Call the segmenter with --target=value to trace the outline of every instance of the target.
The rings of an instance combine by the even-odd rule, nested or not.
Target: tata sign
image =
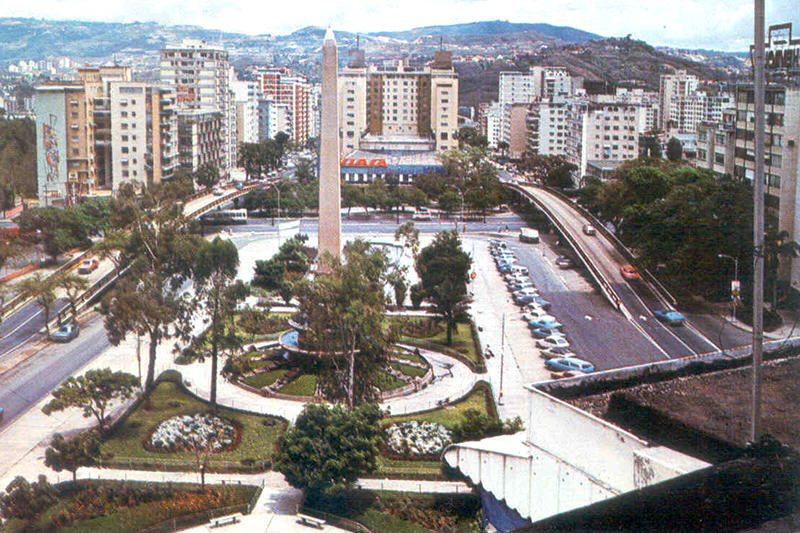
[[[368,160],[363,158],[358,159],[350,158],[346,158],[341,160],[340,165],[341,167],[350,168],[372,168],[387,167],[386,159],[372,159]]]
[[[768,40],[765,52],[765,68],[771,70],[777,70],[782,69],[795,71],[800,69],[800,39],[792,40],[792,23],[769,26]]]

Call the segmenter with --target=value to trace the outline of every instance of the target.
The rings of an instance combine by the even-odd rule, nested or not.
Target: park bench
[[[320,519],[310,516],[302,514],[298,514],[298,522],[302,525],[313,527],[321,529],[326,522],[325,520]]]
[[[216,518],[212,520],[211,524],[211,528],[221,527],[232,524],[239,523],[243,515],[240,513],[236,513],[234,514]]]

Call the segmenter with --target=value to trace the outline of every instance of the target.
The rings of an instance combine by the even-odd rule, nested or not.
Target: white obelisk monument
[[[340,209],[341,205],[338,107],[338,67],[336,41],[333,32],[330,28],[326,32],[322,48],[322,109],[320,143],[319,217],[318,250],[320,258],[326,251],[338,259],[341,251],[341,218]]]

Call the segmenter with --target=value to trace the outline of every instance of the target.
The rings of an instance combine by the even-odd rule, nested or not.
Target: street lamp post
[[[721,259],[729,259],[733,261],[735,269],[734,280],[738,282],[739,278],[738,277],[738,258],[725,254],[718,254],[717,257]],[[736,320],[736,306],[734,301],[734,305],[732,305],[732,320]]]
[[[268,186],[274,187],[277,192],[278,204],[278,218],[280,218],[281,211],[280,204],[281,193],[280,189],[276,183],[272,182],[267,184],[270,185]],[[273,217],[272,225],[274,226],[275,224],[275,217]]]

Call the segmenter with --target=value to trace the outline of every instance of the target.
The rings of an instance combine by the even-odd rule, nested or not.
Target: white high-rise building
[[[554,101],[548,100],[532,104],[527,120],[528,126],[528,148],[531,153],[546,155],[567,155],[567,150],[570,124],[569,111],[565,98],[558,98]]]
[[[174,88],[177,94],[177,104],[180,111],[190,111],[219,112],[221,116],[220,147],[222,151],[219,158],[212,158],[220,161],[220,172],[226,176],[236,163],[236,112],[230,85],[231,73],[228,54],[223,48],[200,41],[188,39],[179,44],[169,45],[160,51],[160,75],[161,83]]]
[[[258,98],[259,94],[256,82],[252,81],[235,81],[231,84],[234,95],[234,103],[236,110],[237,140],[241,143],[254,143],[258,142],[259,136],[259,115]]]

